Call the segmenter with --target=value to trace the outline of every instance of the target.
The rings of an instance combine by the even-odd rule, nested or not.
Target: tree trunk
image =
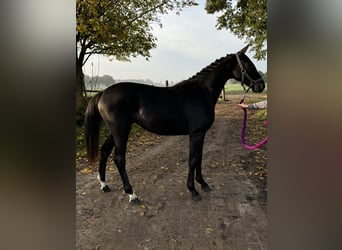
[[[76,90],[75,88],[76,94],[75,92],[76,110],[78,112],[83,112],[85,108],[86,103],[85,92],[84,76],[82,68],[82,64],[77,61],[76,64]]]

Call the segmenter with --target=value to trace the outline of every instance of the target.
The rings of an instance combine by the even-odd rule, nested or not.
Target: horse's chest
[[[214,121],[215,115],[214,111],[209,109],[201,108],[197,108],[199,109],[194,108],[194,109],[189,110],[188,115],[188,119],[189,127],[197,130],[206,130],[210,128]]]

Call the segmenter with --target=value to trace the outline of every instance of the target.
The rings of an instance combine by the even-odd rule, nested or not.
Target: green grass
[[[230,98],[229,96],[241,95],[241,99],[244,92],[243,87],[239,84],[231,84],[229,83],[225,85],[225,88],[226,100],[229,100]],[[264,91],[260,93],[254,93],[251,89],[245,96],[245,103],[252,103],[264,100],[267,98],[267,83]],[[220,96],[219,101],[218,99],[219,102],[223,101],[223,96]]]
[[[224,86],[226,87],[225,88],[226,94],[242,94],[243,92],[243,87],[239,84],[228,84]]]
[[[262,110],[258,111],[255,115],[256,117],[259,121],[263,121],[267,120],[267,109]]]
[[[242,88],[241,84],[226,84],[225,87],[226,94],[242,94],[243,92],[243,86]],[[267,94],[267,83],[265,89],[261,94]],[[251,90],[249,93],[252,92]]]

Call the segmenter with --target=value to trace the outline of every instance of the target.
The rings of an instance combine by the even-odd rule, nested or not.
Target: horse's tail
[[[85,114],[85,119],[84,123],[85,127],[85,137],[86,141],[87,157],[89,162],[92,163],[96,161],[97,159],[99,147],[99,137],[100,123],[102,119],[102,118],[99,112],[97,105],[102,94],[102,92],[101,92],[92,97],[93,98],[89,101]]]

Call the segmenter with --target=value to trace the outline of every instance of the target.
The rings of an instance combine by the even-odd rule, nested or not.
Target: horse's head
[[[236,67],[235,67],[233,71],[233,75],[236,80],[240,81],[242,85],[244,84],[253,90],[253,92],[261,92],[263,91],[265,87],[265,83],[255,66],[252,62],[245,54],[248,48],[248,44],[247,46],[235,54],[237,61]]]

